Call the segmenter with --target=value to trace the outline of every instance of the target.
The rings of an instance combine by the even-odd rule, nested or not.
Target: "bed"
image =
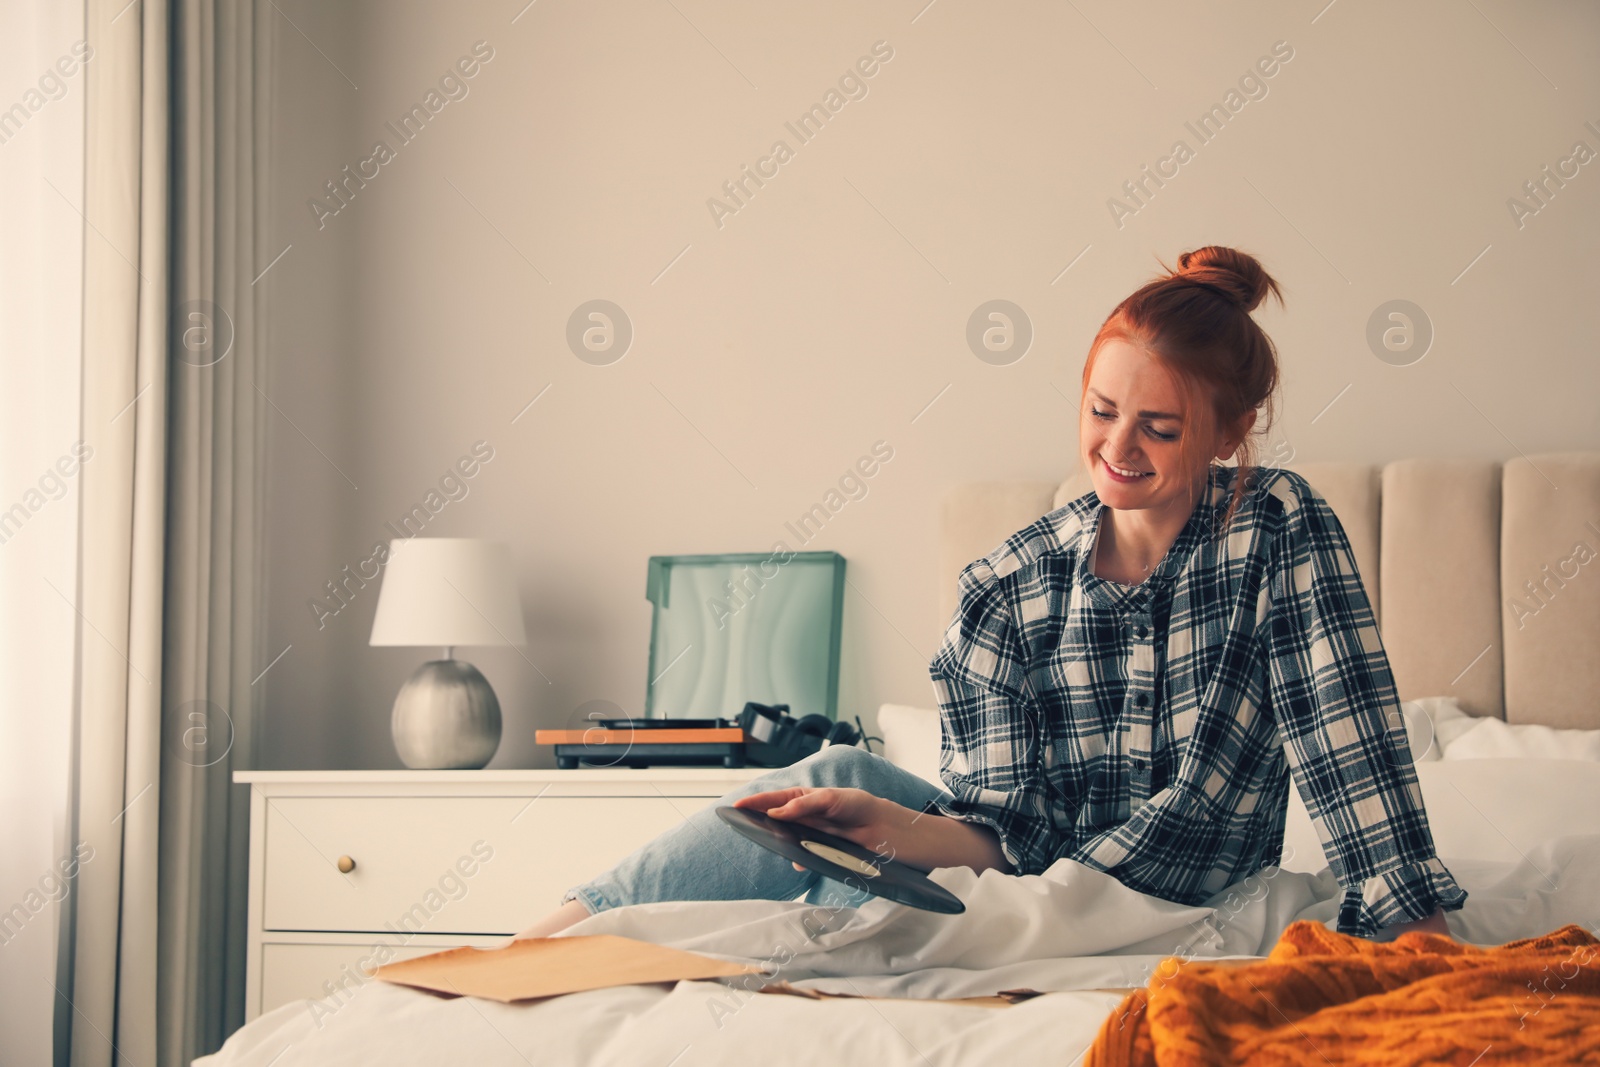
[[[678,903],[625,908],[593,917],[570,933],[613,933],[760,964],[787,992],[760,992],[749,979],[619,987],[512,1005],[450,999],[372,981],[330,1015],[287,1004],[239,1030],[206,1067],[380,1062],[389,1065],[451,1062],[692,1065],[746,1061],[953,1064],[1022,1057],[1069,1064],[1082,1054],[1127,988],[1142,985],[1165,957],[1256,957],[1294,920],[1330,923],[1337,895],[1310,821],[1292,799],[1284,864],[1198,909],[1140,896],[1105,875],[1063,861],[1044,875],[1024,879],[947,869],[934,876],[969,903],[965,916],[935,916],[879,901],[831,913],[796,902]],[[1450,919],[1453,934],[1464,941],[1492,945],[1573,922],[1600,929],[1600,505],[1600,454],[1526,456],[1506,463],[1409,459],[1384,466],[1309,464],[1296,468],[1327,498],[1346,528],[1394,666],[1427,806],[1441,856],[1472,896]],[[940,534],[940,623],[954,610],[954,574],[1012,532],[1088,489],[1080,474],[1060,484],[1012,482],[960,486],[947,497]],[[937,724],[930,709],[894,706],[880,712],[890,758],[924,775],[935,771]]]

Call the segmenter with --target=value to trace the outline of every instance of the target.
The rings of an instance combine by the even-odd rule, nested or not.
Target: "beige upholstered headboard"
[[[1514,459],[1507,462],[1419,459],[1378,466],[1350,463],[1309,463],[1292,466],[1325,497],[1343,524],[1375,610],[1402,699],[1449,695],[1474,714],[1561,727],[1600,728],[1600,453],[1558,453]],[[967,563],[993,550],[1013,532],[1092,488],[1081,471],[1059,485],[1045,482],[976,483],[959,486],[947,496],[941,526],[940,585],[941,630],[956,609],[955,577]]]

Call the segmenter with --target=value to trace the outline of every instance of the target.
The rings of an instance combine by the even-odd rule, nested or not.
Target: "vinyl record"
[[[807,868],[835,880],[907,906],[947,914],[963,913],[966,908],[959,898],[927,877],[925,872],[877,855],[858,844],[806,825],[774,818],[760,811],[723,806],[716,810],[722,820],[748,839]]]

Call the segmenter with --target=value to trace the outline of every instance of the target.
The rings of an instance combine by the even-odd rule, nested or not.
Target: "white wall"
[[[0,202],[5,204],[4,240],[0,240],[0,577],[0,808],[10,816],[0,821],[0,1058],[7,1063],[51,1063],[59,903],[70,889],[59,877],[75,845],[68,839],[67,806],[73,701],[78,498],[74,444],[82,438],[79,415],[82,245],[83,73],[71,49],[85,35],[82,5],[6,5],[0,15],[0,107],[11,120],[0,117]]]
[[[850,561],[841,709],[932,700],[925,667],[938,636],[934,526],[942,493],[958,480],[1062,477],[1074,465],[1076,384],[1091,334],[1114,303],[1186,247],[1227,242],[1257,253],[1285,287],[1289,306],[1260,314],[1283,355],[1284,401],[1272,442],[1300,460],[1472,456],[1600,447],[1596,224],[1600,219],[1600,164],[1587,165],[1520,227],[1506,201],[1581,141],[1599,153],[1600,11],[1574,3],[1198,5],[828,3],[792,8],[704,0],[610,3],[321,4],[280,3],[272,248],[293,247],[264,280],[273,293],[271,637],[287,655],[268,673],[267,766],[393,766],[388,703],[423,651],[367,648],[375,584],[320,629],[306,601],[369,549],[475,440],[491,442],[496,457],[425,532],[503,538],[515,546],[531,630],[527,651],[475,651],[508,711],[499,767],[542,764],[531,734],[596,698],[638,709],[646,673],[645,558],[657,553],[766,550],[809,507],[879,439],[895,457],[808,547],[840,550]],[[378,139],[481,39],[494,58],[335,215],[318,221],[307,202]],[[568,315],[595,297],[621,304],[637,332],[626,358],[606,367],[580,362],[564,342]],[[1005,367],[979,361],[964,340],[968,316],[994,297],[1020,304],[1036,330],[1027,356]],[[1422,306],[1437,334],[1425,358],[1407,367],[1380,362],[1364,337],[1373,310],[1400,297]],[[881,40],[894,54],[810,144],[784,129]],[[1280,41],[1294,54],[1206,145],[1186,129]],[[795,157],[719,227],[706,200],[783,138]],[[1195,157],[1119,226],[1107,201],[1182,138]]]

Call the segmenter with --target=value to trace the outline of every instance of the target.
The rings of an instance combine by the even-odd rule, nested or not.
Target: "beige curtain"
[[[95,457],[80,472],[78,680],[74,801],[75,838],[93,852],[79,870],[61,983],[72,1065],[155,1062],[155,1026],[162,623],[167,397],[167,224],[168,160],[167,7],[161,0],[144,0],[124,10],[125,0],[88,0],[86,38],[94,53],[85,68],[84,286],[82,432]]]
[[[70,915],[58,1018],[72,1065],[181,1064],[217,1048],[243,1017],[248,798],[230,782],[233,769],[249,765],[256,719],[256,675],[265,664],[257,637],[262,399],[255,386],[261,341],[261,173],[267,5],[238,0],[89,0],[88,39],[94,50],[86,90],[83,426],[95,462],[83,465],[79,556],[80,616],[74,818],[94,858],[82,865]]]
[[[256,388],[262,343],[260,301],[271,276],[255,281],[279,250],[258,247],[257,234],[265,232],[265,202],[256,180],[265,168],[264,136],[269,4],[238,0],[173,0],[172,302],[174,311],[170,390],[164,682],[166,727],[161,780],[158,981],[158,1064],[175,1066],[215,1050],[244,1017],[249,789],[231,785],[232,770],[251,766],[260,687],[252,682],[269,661],[259,643],[261,473],[264,394]]]

